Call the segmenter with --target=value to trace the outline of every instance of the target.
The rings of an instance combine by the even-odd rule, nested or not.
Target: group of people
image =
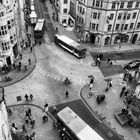
[[[31,102],[33,99],[33,95],[31,94],[29,95],[25,94],[25,96],[24,96],[27,103],[29,100],[29,98]]]

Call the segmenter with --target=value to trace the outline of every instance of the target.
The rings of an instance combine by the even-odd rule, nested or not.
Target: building
[[[65,23],[69,25],[69,26],[73,26],[75,25],[76,13],[76,0],[54,0],[53,3],[55,7],[56,11],[56,15],[57,13],[56,17],[59,22],[59,23],[63,24]]]
[[[77,33],[81,35],[81,38],[85,41],[91,42],[94,44],[101,46],[105,46],[123,43],[127,43],[136,44],[140,43],[140,1],[138,0],[125,0],[127,1],[121,0],[77,0],[76,5],[76,14],[77,18],[76,23],[77,23],[75,28],[76,28]]]
[[[2,67],[4,64],[9,65],[13,64],[14,60],[17,58],[19,50],[20,50],[19,45],[20,47],[18,38],[19,36],[19,24],[16,16],[14,15],[17,15],[18,5],[16,1],[17,0],[0,0],[0,33],[0,66]]]
[[[0,140],[12,140],[10,130],[10,128],[8,120],[8,115],[5,102],[4,99],[4,94],[2,90],[2,88],[0,88]]]

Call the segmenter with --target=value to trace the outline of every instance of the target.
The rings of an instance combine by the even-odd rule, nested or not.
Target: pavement
[[[125,128],[125,129],[119,125],[119,124],[115,119],[113,114],[117,111],[124,106],[123,102],[119,97],[119,92],[123,84],[122,77],[121,73],[118,78],[118,76],[114,76],[113,79],[113,87],[106,93],[105,94],[104,89],[106,84],[103,78],[96,82],[94,95],[89,98],[88,95],[89,89],[88,85],[86,85],[82,88],[81,93],[81,97],[94,113],[111,128],[115,131],[120,135],[123,135],[126,140],[133,140],[133,139],[137,140],[140,138],[139,137],[138,133],[134,130],[130,128]],[[40,101],[41,100],[35,99],[36,100],[30,103],[26,103],[25,101],[20,102],[17,102],[15,97],[12,97],[15,99],[12,101],[9,100],[10,105],[8,104],[13,113],[10,117],[9,115],[9,119],[10,125],[13,121],[14,122],[16,123],[18,128],[21,129],[21,127],[24,123],[24,118],[25,110],[29,107],[31,108],[33,115],[35,118],[36,122],[36,126],[33,130],[27,125],[28,130],[30,135],[32,132],[36,132],[37,136],[37,139],[44,140],[49,139],[47,140],[59,139],[59,138],[56,131],[52,127],[52,119],[48,119],[50,120],[46,124],[42,124],[42,120],[41,120],[43,113],[43,109],[41,106],[43,106],[42,102],[40,106]],[[30,50],[26,50],[22,51],[23,56],[22,63],[27,65],[28,63],[28,58],[31,58],[32,64],[28,67],[28,71],[26,73],[13,71],[9,73],[9,75],[12,79],[12,81],[6,83],[2,82],[1,81],[2,86],[7,86],[17,82],[21,80],[31,73],[34,69],[36,64],[35,52],[30,53]],[[139,45],[121,44],[121,49],[118,49],[120,45],[105,47],[104,48],[96,46],[92,44],[88,44],[82,43],[82,45],[87,47],[89,51],[95,52],[100,53],[98,52],[107,53],[132,51],[136,51],[140,49]],[[51,4],[47,0],[46,3],[50,17],[51,22],[52,21],[54,28],[58,27],[59,34],[64,34],[76,41],[77,41],[77,38],[74,32],[66,30],[63,26],[56,22],[51,19],[54,9]],[[105,102],[104,102],[99,105],[96,102],[96,98],[98,94],[102,94],[103,92],[106,96]],[[29,27],[29,33],[30,31],[31,27],[30,29]],[[39,87],[35,87],[33,88],[37,88]],[[54,136],[53,138],[50,136]],[[36,96],[36,97],[40,96],[36,93],[39,96]],[[30,75],[29,78],[31,78]],[[25,87],[24,86],[23,91]],[[40,90],[37,91],[40,92]],[[20,90],[19,93],[21,92]]]
[[[23,79],[31,73],[34,69],[36,65],[36,60],[34,48],[32,49],[32,53],[31,51],[29,47],[27,48],[24,49],[24,47],[21,51],[22,56],[22,60],[20,56],[19,55],[15,62],[15,65],[18,65],[20,61],[22,65],[21,67],[21,71],[19,72],[16,68],[15,70],[12,66],[12,69],[7,74],[1,75],[0,74],[1,79],[0,84],[2,87],[5,87],[13,84]],[[33,42],[33,40],[32,27],[30,26],[28,26],[28,33],[31,34],[31,46]],[[5,76],[9,77],[12,79],[9,81],[5,81],[4,78],[5,80]],[[31,61],[31,65],[29,65],[28,59],[32,60]],[[27,66],[27,71],[24,71],[24,67]],[[27,37],[23,40],[27,41]],[[26,34],[26,32],[23,33]]]

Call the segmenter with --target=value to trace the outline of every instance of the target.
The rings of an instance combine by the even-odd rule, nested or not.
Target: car
[[[123,66],[124,69],[127,70],[134,70],[139,68],[140,66],[140,60],[134,60],[124,65]]]

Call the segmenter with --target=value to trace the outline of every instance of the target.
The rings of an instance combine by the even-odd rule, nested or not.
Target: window
[[[0,17],[4,16],[4,12],[0,12]]]
[[[137,29],[139,29],[140,27],[140,21],[137,25]]]
[[[123,9],[124,7],[124,2],[121,2],[120,7],[120,9]]]
[[[100,3],[101,2],[97,0],[96,3],[96,7],[99,7]]]
[[[121,27],[121,32],[123,30],[124,26],[124,24],[122,24]]]
[[[108,29],[106,30],[111,31],[112,25],[110,25],[112,24],[108,25]]]
[[[133,2],[131,1],[129,1],[127,5],[127,8],[132,8]]]
[[[129,28],[130,30],[133,29],[134,23],[131,23]]]
[[[136,12],[134,13],[133,14],[132,18],[135,19],[137,14]]]
[[[119,13],[118,18],[118,20],[120,20],[122,16],[122,13]]]
[[[69,2],[66,0],[64,0],[64,4],[67,4]]]
[[[67,8],[63,9],[63,13],[67,13],[67,9],[65,9]]]
[[[128,26],[128,24],[125,24],[124,29],[125,30],[127,30]]]
[[[97,17],[97,13],[93,13],[93,19],[96,19]]]
[[[112,5],[112,9],[115,9],[116,5],[116,2],[113,2]]]
[[[98,23],[96,26],[96,30],[98,30]]]
[[[100,13],[98,13],[98,20],[100,17]]]
[[[117,30],[115,31],[119,30],[119,28],[120,24],[116,24],[115,30]]]
[[[110,20],[113,20],[114,14],[110,14]]]
[[[95,23],[92,23],[92,29],[95,30]]]
[[[92,5],[94,8],[95,4],[95,0],[93,0],[93,3]]]
[[[139,2],[137,0],[135,7],[136,8],[140,7],[139,6]]]
[[[127,16],[127,20],[129,20],[131,15],[130,12]]]
[[[103,4],[102,0],[101,3],[100,7],[102,8]]]
[[[124,16],[123,18],[125,21],[126,17],[126,13],[124,13]]]

